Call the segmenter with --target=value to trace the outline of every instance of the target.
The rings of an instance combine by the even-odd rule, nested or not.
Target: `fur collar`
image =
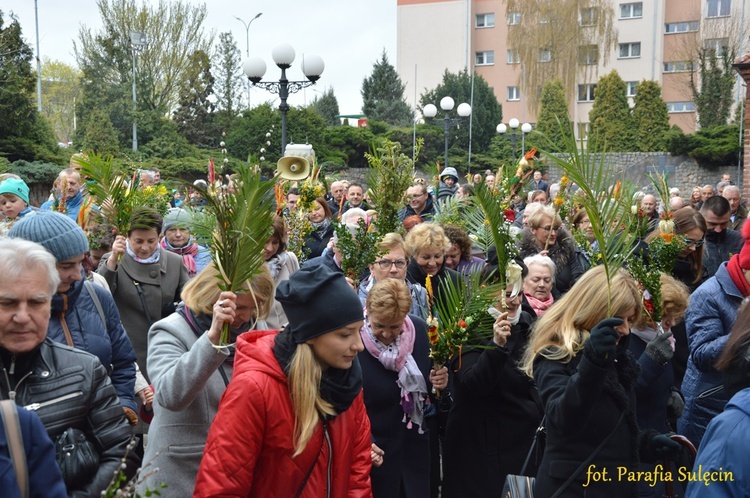
[[[548,255],[558,268],[565,267],[575,254],[575,242],[573,236],[566,229],[561,227],[558,232],[557,236],[556,243],[548,248]],[[530,228],[526,227],[521,232],[521,238],[519,256],[523,258],[537,254],[542,250],[537,246],[535,237],[531,232]]]

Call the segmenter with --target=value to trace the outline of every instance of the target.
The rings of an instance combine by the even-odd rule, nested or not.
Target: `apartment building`
[[[695,73],[694,55],[699,47],[719,53],[729,46],[736,46],[738,55],[748,51],[748,28],[742,29],[750,20],[749,0],[608,0],[595,2],[608,4],[612,11],[612,24],[618,35],[609,47],[594,45],[580,46],[575,79],[568,82],[571,118],[576,122],[576,135],[585,138],[588,127],[588,115],[594,101],[596,80],[615,68],[628,85],[628,97],[634,97],[637,83],[643,79],[656,80],[661,84],[664,98],[668,105],[671,123],[679,126],[686,132],[695,131],[697,122],[695,108],[690,88],[690,76]],[[405,97],[413,107],[423,92],[439,84],[445,71],[475,70],[487,80],[503,107],[504,121],[514,118],[534,124],[540,87],[531,88],[526,77],[530,64],[546,64],[555,57],[554,51],[539,47],[535,60],[523,60],[517,47],[509,46],[509,31],[523,26],[522,12],[508,11],[508,0],[397,0],[397,70],[406,86]],[[571,33],[596,23],[599,14],[595,7],[580,7],[577,21],[552,26],[562,34]],[[537,5],[551,0],[536,0]],[[516,34],[511,40],[523,40]],[[737,90],[737,100],[744,96]]]

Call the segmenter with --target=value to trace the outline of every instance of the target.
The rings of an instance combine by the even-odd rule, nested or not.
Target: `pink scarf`
[[[161,241],[161,248],[182,256],[184,266],[187,268],[190,277],[195,276],[197,272],[197,267],[195,257],[197,255],[199,248],[198,243],[192,242],[181,248],[175,248],[168,243],[168,242],[165,236]]]
[[[386,345],[378,341],[371,329],[365,309],[365,322],[360,332],[365,348],[375,358],[388,370],[398,372],[397,384],[401,389],[401,405],[404,412],[403,421],[410,430],[413,426],[412,421],[419,426],[419,434],[423,433],[424,417],[424,405],[427,398],[427,388],[425,380],[412,355],[415,338],[415,328],[410,318],[406,316],[400,333],[390,345]]]
[[[543,301],[536,298],[534,296],[524,292],[527,300],[534,311],[538,317],[541,317],[546,311],[554,302],[554,298],[550,292],[549,298]]]

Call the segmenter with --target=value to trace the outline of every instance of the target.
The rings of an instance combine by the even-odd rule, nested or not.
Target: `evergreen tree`
[[[371,121],[382,121],[394,125],[404,125],[411,124],[413,119],[412,110],[406,102],[403,95],[405,87],[395,69],[390,63],[384,49],[380,60],[373,65],[373,70],[370,76],[364,79],[362,86],[361,93],[363,100],[363,112]]]
[[[11,14],[9,23],[5,24],[2,11],[0,11],[0,157],[4,156],[11,161],[22,159],[28,160],[43,159],[47,161],[59,160],[59,154],[51,127],[37,111],[35,94],[36,76],[31,64],[33,56],[32,50],[23,40],[21,27],[17,19]]]
[[[217,130],[214,124],[214,105],[210,99],[213,95],[214,78],[211,73],[209,56],[203,51],[199,50],[189,56],[190,64],[186,72],[186,76],[180,92],[180,100],[178,109],[174,115],[174,119],[177,124],[179,132],[190,142],[199,147],[211,147],[216,145],[218,136]]]
[[[312,103],[312,108],[318,112],[325,120],[328,125],[333,126],[339,125],[339,119],[338,117],[340,113],[337,99],[334,94],[333,88],[329,87],[325,91],[322,96],[317,96]]]
[[[464,102],[472,104],[472,152],[487,150],[492,139],[496,134],[496,127],[502,120],[502,108],[493,91],[481,75],[476,75],[474,81],[473,104],[472,103],[471,74],[466,70],[456,73],[451,73],[446,70],[441,83],[434,89],[423,94],[420,99],[421,108],[431,103],[438,107],[438,118],[442,117],[442,111],[439,106],[440,100],[447,95],[454,99],[456,106],[451,113],[451,117],[457,117],[455,110],[459,104]],[[452,127],[450,131],[452,137],[449,144],[457,153],[467,151],[469,141],[469,119],[467,118],[457,127]],[[429,144],[425,140],[425,147],[429,148]]]
[[[733,93],[736,76],[732,64],[735,58],[736,49],[725,47],[720,54],[716,54],[716,48],[703,46],[698,51],[698,59],[695,63],[697,67],[697,82],[695,72],[690,73],[690,84],[698,116],[698,120],[701,128],[726,125],[731,117],[731,107],[733,103]]]
[[[642,152],[666,151],[666,135],[670,128],[669,118],[667,106],[661,95],[661,86],[654,80],[643,80],[637,85],[632,112],[633,127],[635,131],[637,149]]]
[[[596,87],[594,103],[589,115],[588,149],[592,152],[619,152],[635,150],[634,143],[634,132],[631,114],[627,96],[627,86],[617,71],[613,71],[599,79]]]
[[[92,151],[104,155],[116,155],[119,151],[119,142],[117,133],[106,111],[102,109],[92,111],[87,121],[83,136],[82,149],[88,151]]]
[[[214,63],[214,72],[216,76],[216,86],[215,91],[217,98],[217,111],[216,116],[219,127],[225,130],[229,128],[236,117],[241,106],[241,101],[243,76],[241,70],[241,54],[231,32],[227,32],[219,34],[219,44]]]
[[[545,83],[543,88],[539,114],[536,127],[529,137],[529,141],[551,152],[560,152],[566,149],[566,144],[573,136],[573,130],[568,109],[568,104],[565,94],[565,89],[561,80],[557,79]]]

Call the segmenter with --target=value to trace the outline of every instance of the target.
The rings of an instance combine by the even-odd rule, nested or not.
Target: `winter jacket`
[[[281,281],[288,280],[293,273],[299,270],[300,266],[295,254],[287,251],[283,251],[269,260],[266,264],[271,271],[274,279],[274,290]],[[265,321],[270,329],[279,329],[286,326],[288,322],[286,315],[280,303],[274,299],[269,314]]]
[[[716,476],[725,476],[731,471],[731,479],[714,478],[709,481],[699,481],[688,483],[686,498],[723,498],[747,496],[750,488],[750,464],[748,466],[747,451],[750,446],[750,388],[745,388],[734,395],[726,406],[725,410],[711,421],[706,431],[697,455],[693,470],[701,475],[705,472],[720,472]]]
[[[741,231],[742,226],[748,215],[748,210],[745,206],[740,205],[733,219],[731,219],[731,224],[730,228],[736,231]]]
[[[722,240],[719,242],[715,242],[706,237],[706,243],[704,248],[702,261],[704,268],[704,278],[709,278],[715,274],[721,264],[726,261],[734,254],[739,254],[744,244],[744,240],[740,232],[728,228],[724,231]]]
[[[403,222],[407,217],[417,214],[425,221],[431,221],[433,217],[439,210],[436,203],[433,198],[432,194],[428,194],[428,197],[424,208],[421,213],[416,213],[412,207],[408,205],[402,209],[398,212],[399,222]]]
[[[714,365],[725,346],[737,315],[737,311],[743,299],[742,294],[732,280],[727,270],[727,263],[723,263],[715,275],[698,288],[691,296],[685,318],[690,354],[684,379],[682,385],[682,391],[685,398],[685,409],[678,423],[679,433],[689,438],[694,445],[698,446],[711,419],[722,411],[729,398],[723,386],[723,375],[714,369]]]
[[[148,331],[152,324],[174,311],[174,303],[179,302],[182,289],[189,279],[188,272],[182,261],[182,257],[161,248],[157,248],[161,253],[158,263],[146,264],[137,263],[128,253],[124,253],[114,272],[105,265],[111,253],[104,255],[97,272],[103,275],[108,283],[121,317],[123,325],[134,348],[141,373],[149,380],[147,368],[147,339]],[[145,301],[149,316],[147,316],[143,305]],[[138,294],[142,292],[143,300]]]
[[[438,190],[437,197],[437,202],[442,201],[446,199],[454,197],[458,189],[458,184],[456,183],[453,187],[449,187],[441,180]]]
[[[556,265],[555,281],[553,287],[553,294],[562,296],[572,287],[588,268],[581,267],[582,258],[578,257],[576,253],[581,251],[576,245],[573,236],[565,229],[561,227],[558,231],[555,244],[548,247],[548,255]],[[520,245],[519,258],[524,258],[537,254],[543,250],[536,243],[535,238],[529,227],[522,229]]]
[[[636,483],[617,479],[618,467],[625,467],[636,471],[640,458],[648,462],[656,461],[656,456],[645,451],[648,438],[657,434],[653,430],[641,434],[636,421],[634,388],[637,380],[637,368],[635,360],[627,350],[628,336],[620,339],[617,356],[602,365],[582,351],[568,364],[537,356],[534,365],[534,375],[545,410],[547,435],[545,450],[536,478],[535,496],[551,497],[608,436],[613,435],[590,463],[598,470],[606,469],[612,481],[590,482],[588,487],[582,487],[588,481],[585,468],[559,497],[605,497],[609,498],[632,497],[636,491]]]
[[[419,284],[406,281],[406,283],[410,291],[412,298],[412,306],[409,312],[409,314],[417,316],[425,320],[429,314],[426,292],[425,288]],[[371,276],[370,276],[360,282],[358,290],[358,295],[364,309],[368,294],[377,281]]]
[[[412,428],[407,427],[403,408],[401,404],[401,388],[397,385],[398,372],[388,370],[366,349],[358,354],[363,373],[363,386],[364,400],[372,430],[372,441],[386,452],[381,467],[373,467],[371,474],[373,494],[374,498],[389,498],[393,497],[412,498],[430,498],[430,442],[426,425],[420,429],[416,423],[412,423]],[[430,346],[428,340],[426,323],[417,316],[410,316],[415,328],[415,338],[412,355],[424,378],[428,393],[432,390],[429,377],[432,361],[429,357]]]
[[[320,423],[302,453],[294,458],[294,415],[287,378],[272,350],[276,331],[252,331],[238,337],[234,375],[224,395],[210,431],[194,492],[194,497],[294,497],[310,473],[300,498],[347,498],[372,497],[370,480],[371,460],[370,426],[361,392],[348,409],[325,424]]]
[[[334,233],[335,226],[331,223],[326,229],[321,232],[317,231],[313,231],[305,237],[304,244],[302,251],[305,256],[305,259],[309,260],[318,257],[322,255],[330,240]]]
[[[15,400],[18,405],[36,412],[46,429],[49,437],[54,441],[68,428],[73,427],[82,430],[99,455],[99,466],[89,482],[81,489],[67,491],[70,497],[80,497],[99,496],[101,491],[108,487],[114,473],[118,469],[132,435],[132,431],[126,420],[116,393],[104,368],[94,355],[45,339],[36,349],[20,355],[13,355],[0,347],[0,358],[3,370],[0,383],[0,394],[3,399],[10,399],[11,385],[15,394]],[[130,476],[136,470],[129,467]]]
[[[59,468],[55,460],[55,449],[44,427],[36,414],[21,407],[16,407],[28,474],[28,482],[29,498],[67,498],[66,488]],[[10,456],[9,447],[4,427],[0,427],[0,486],[4,498],[23,498],[20,492],[17,481],[13,462]]]
[[[181,314],[175,313],[153,325],[149,332],[149,350],[148,363],[155,394],[153,408],[154,416],[149,428],[149,439],[144,456],[144,467],[159,468],[159,472],[148,476],[138,484],[138,492],[143,496],[147,488],[158,489],[159,482],[164,482],[169,496],[190,497],[194,490],[195,482],[210,427],[218,409],[220,400],[232,375],[232,366],[226,362],[228,350],[214,348],[205,333],[198,336]]]
[[[436,301],[442,301],[444,292],[442,281],[445,279],[453,280],[454,284],[458,282],[461,277],[459,273],[448,268],[443,265],[436,275],[432,277],[432,285]],[[412,257],[407,268],[407,281],[413,284],[418,284],[426,288],[426,279],[427,275],[414,258]]]
[[[65,208],[65,213],[63,213],[77,223],[79,212],[85,200],[83,194],[83,190],[81,190],[72,198],[66,199]],[[39,207],[40,211],[49,211],[53,210],[55,200],[48,200]]]
[[[126,332],[121,323],[119,313],[112,297],[106,290],[89,283],[87,288],[82,280],[73,284],[69,291],[64,294],[56,293],[52,299],[51,316],[48,328],[47,338],[59,343],[68,344],[63,325],[63,321],[69,331],[72,339],[72,346],[97,356],[108,373],[122,405],[138,413],[138,408],[134,399],[135,367],[136,356]],[[104,316],[104,323],[90,292],[95,292]]]
[[[645,352],[647,342],[631,333],[629,345],[629,350],[638,361],[639,369],[638,381],[636,385],[637,417],[639,427],[646,429],[654,429],[661,433],[667,433],[671,430],[667,421],[667,404],[671,395],[674,382],[674,375],[671,362],[661,365],[648,356]]]
[[[451,387],[453,406],[448,416],[443,452],[443,498],[481,498],[498,495],[498,489],[507,474],[519,474],[543,414],[540,400],[533,382],[517,369],[527,343],[532,318],[523,312],[517,325],[512,326],[510,338],[504,347],[499,347],[490,339],[463,349],[461,356],[453,359],[449,370],[452,374]],[[525,474],[534,476],[537,465],[533,462]]]

